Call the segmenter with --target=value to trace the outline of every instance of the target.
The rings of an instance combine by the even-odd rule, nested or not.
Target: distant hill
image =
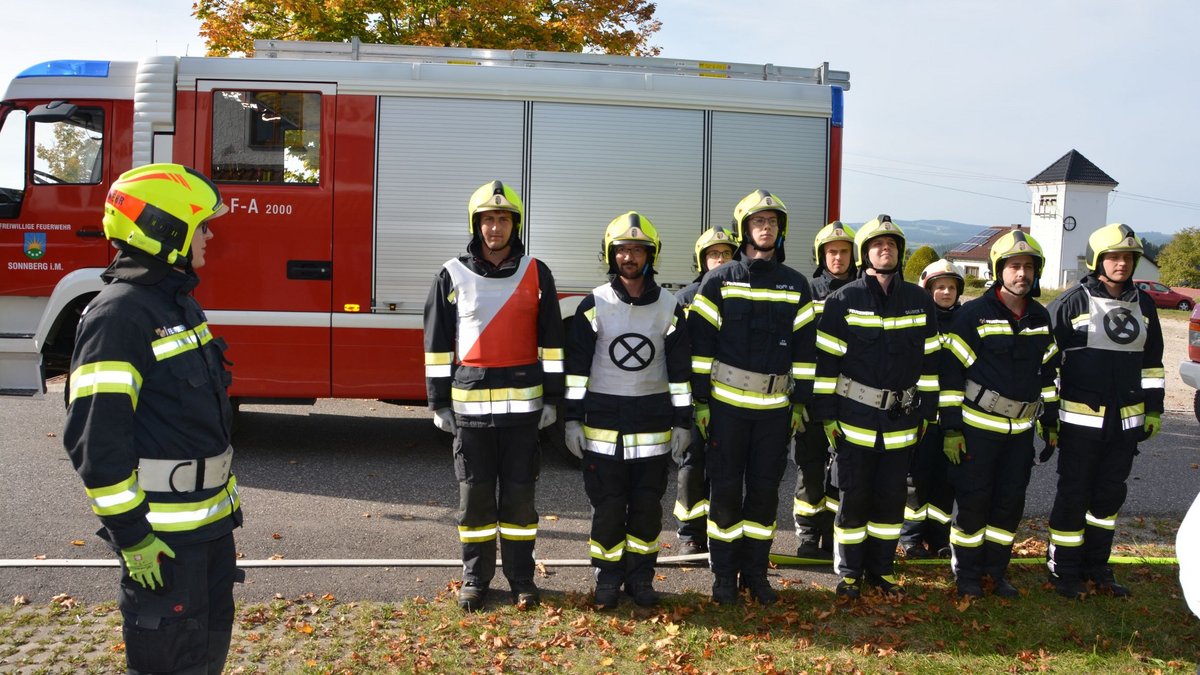
[[[897,220],[897,224],[904,230],[910,251],[922,245],[927,245],[940,250],[964,242],[990,226],[964,223],[945,220],[919,220],[909,221]],[[1175,235],[1154,231],[1139,231],[1139,235],[1151,243],[1160,246],[1169,242]],[[863,223],[851,223],[851,227],[857,229]]]

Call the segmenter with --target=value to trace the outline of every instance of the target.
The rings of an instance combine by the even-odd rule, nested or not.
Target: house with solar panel
[[[965,274],[985,279],[990,278],[988,253],[993,242],[1011,229],[1021,229],[1034,237],[1044,250],[1045,262],[1040,280],[1043,288],[1064,288],[1072,285],[1087,273],[1085,261],[1088,236],[1108,222],[1107,210],[1110,194],[1119,183],[1076,150],[1072,149],[1027,182],[1031,195],[1030,227],[1024,228],[1018,225],[989,227],[947,253],[945,257],[963,268]],[[1152,260],[1143,256],[1140,260],[1134,275],[1137,279],[1158,280],[1158,268]]]

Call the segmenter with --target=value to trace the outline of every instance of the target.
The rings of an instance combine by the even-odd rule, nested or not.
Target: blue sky
[[[899,219],[945,219],[984,225],[1029,223],[1029,192],[1023,183],[1071,149],[1078,150],[1120,183],[1110,200],[1109,221],[1126,221],[1137,229],[1172,232],[1200,221],[1200,90],[1194,70],[1200,62],[1200,42],[1193,33],[1200,24],[1200,4],[1186,0],[1009,0],[1005,1],[863,0],[662,0],[656,13],[664,28],[652,39],[666,57],[814,67],[826,60],[832,68],[851,72],[851,89],[845,97],[845,161],[842,219],[862,222],[884,211]],[[8,33],[0,60],[0,84],[27,66],[55,58],[135,59],[150,54],[201,55],[205,50],[189,0],[107,0],[100,15],[95,1],[61,0],[55,3],[13,3],[5,9],[6,26],[25,28]]]

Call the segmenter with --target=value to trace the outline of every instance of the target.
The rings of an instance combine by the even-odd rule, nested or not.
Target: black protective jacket
[[[740,249],[732,260],[705,274],[688,312],[688,331],[692,342],[693,396],[697,402],[708,402],[712,391],[711,371],[713,359],[744,370],[767,375],[792,375],[794,382],[790,403],[805,403],[811,399],[815,356],[815,319],[809,282],[797,271],[773,259],[751,259]],[[771,409],[736,406],[750,416],[760,416]]]
[[[813,419],[838,420],[848,440],[866,448],[896,451],[916,444],[921,421],[934,421],[937,408],[940,347],[935,307],[931,297],[917,285],[904,281],[898,274],[893,277],[891,291],[885,294],[874,276],[865,275],[843,286],[826,298],[818,329],[818,347],[815,397],[812,413]],[[920,402],[909,412],[881,410],[835,394],[839,374],[869,387],[897,392],[917,388]]]
[[[1025,402],[1041,401],[1044,406],[1039,420],[1052,426],[1058,415],[1058,398],[1055,383],[1059,361],[1059,352],[1050,330],[1050,317],[1047,309],[1035,300],[1029,298],[1024,314],[1018,318],[1000,301],[998,284],[979,297],[964,304],[948,327],[943,327],[945,338],[940,381],[943,399],[948,399],[951,404],[941,408],[941,423],[944,430],[961,430],[964,424],[986,431],[1002,434],[1022,433],[1032,428],[1032,420],[1010,420],[1001,415],[987,412],[977,403],[962,400],[968,379],[1011,400]],[[960,405],[953,405],[956,398]]]
[[[204,312],[190,293],[200,280],[193,272],[184,273],[149,255],[134,251],[120,253],[102,276],[107,285],[88,305],[79,323],[68,385],[64,445],[104,526],[103,536],[120,548],[129,548],[152,532],[173,544],[199,543],[223,537],[241,522],[240,503],[232,474],[224,487],[182,493],[142,491],[136,473],[140,458],[188,460],[220,456],[230,447],[232,411],[226,390],[232,379],[224,367],[224,340],[211,338]],[[187,517],[180,514],[185,511],[201,512]]]
[[[1164,404],[1165,374],[1163,366],[1163,338],[1155,304],[1150,296],[1142,292],[1131,282],[1127,282],[1117,301],[1126,303],[1126,308],[1114,308],[1104,316],[1093,316],[1097,301],[1111,301],[1104,284],[1090,273],[1075,286],[1058,297],[1048,306],[1054,338],[1062,354],[1060,377],[1061,418],[1064,425],[1077,422],[1075,431],[1098,439],[1121,436],[1133,440],[1142,440],[1143,432],[1139,419],[1145,413],[1162,413]],[[1141,316],[1140,321],[1135,321],[1128,307],[1136,307]],[[1089,417],[1100,418],[1104,425],[1089,426]],[[1140,350],[1125,346],[1142,343]]]
[[[548,267],[539,260],[535,260],[538,291],[536,326],[536,352],[541,356],[526,364],[496,367],[484,367],[461,365],[461,355],[455,354],[459,322],[457,290],[449,272],[443,267],[439,272],[430,291],[424,310],[424,342],[428,404],[431,410],[452,407],[452,390],[463,392],[484,390],[505,391],[524,390],[541,386],[543,404],[561,405],[564,390],[562,369],[565,336],[554,279]],[[525,252],[521,240],[514,240],[510,257],[497,267],[480,256],[480,241],[476,238],[468,245],[468,253],[457,259],[473,273],[487,278],[507,278],[515,274]],[[528,412],[474,415],[456,414],[457,424],[468,427],[497,427],[536,423],[541,417],[540,409]]]

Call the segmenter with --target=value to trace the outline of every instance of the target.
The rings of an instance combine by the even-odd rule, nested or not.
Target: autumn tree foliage
[[[647,41],[662,25],[654,17],[656,3],[639,0],[196,0],[192,14],[201,21],[200,35],[207,40],[208,55],[252,54],[255,39],[276,39],[314,41],[345,41],[356,36],[365,43],[602,53],[643,56],[657,55],[660,50]]]
[[[1180,231],[1161,250],[1157,258],[1161,281],[1167,285],[1200,288],[1200,228],[1190,227]]]

